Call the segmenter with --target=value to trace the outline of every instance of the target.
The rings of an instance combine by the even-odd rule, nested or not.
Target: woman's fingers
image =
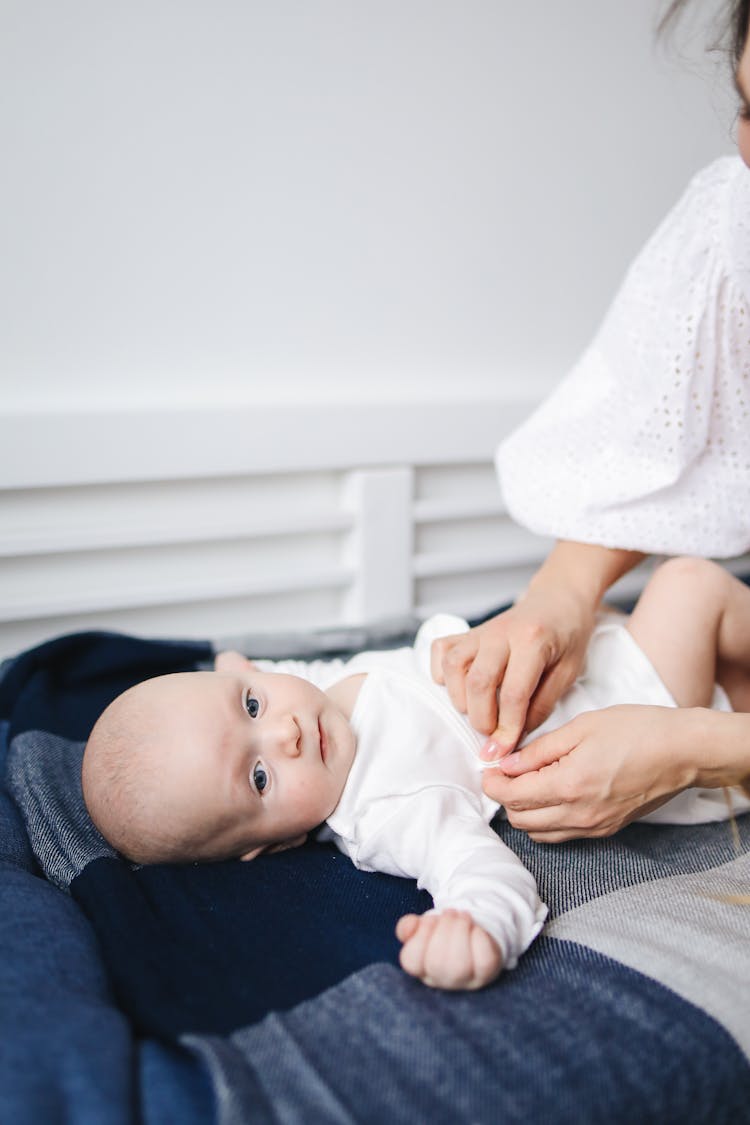
[[[435,640],[431,652],[431,673],[436,681],[445,685],[455,708],[466,714],[475,729],[489,735],[495,743],[497,754],[510,752],[517,744],[524,730],[533,729],[548,716],[558,699],[574,679],[580,669],[594,617],[577,603],[564,602],[562,611],[555,596],[528,594],[516,605],[465,633]]]
[[[529,822],[520,823],[519,816],[533,810],[555,810],[555,814],[559,819],[570,800],[575,798],[576,777],[569,771],[561,768],[561,761],[549,758],[545,752],[530,764],[520,762],[515,773],[508,772],[515,766],[510,761],[525,753],[525,749],[500,761],[497,766],[484,771],[483,786],[485,793],[493,800],[504,807],[512,824],[528,830]],[[528,772],[523,772],[524,765],[528,765]]]
[[[466,712],[466,703],[465,684],[467,672],[475,658],[479,643],[478,636],[474,630],[467,633],[438,638],[431,645],[431,673],[436,682],[444,684],[456,709],[462,713]]]
[[[545,656],[538,650],[527,648],[511,649],[499,692],[499,712],[497,729],[491,736],[491,741],[497,745],[501,753],[507,753],[515,747],[526,726],[529,703],[545,669]]]
[[[531,732],[538,728],[549,717],[557,703],[574,682],[578,671],[576,664],[570,660],[561,660],[559,663],[546,668],[530,701],[526,717],[525,732]]]
[[[573,726],[574,720],[552,731],[548,732],[529,742],[521,749],[498,760],[496,769],[508,777],[517,777],[523,774],[538,771],[566,756],[579,742],[578,732]]]
[[[507,675],[507,669],[510,652],[507,640],[504,635],[496,636],[484,634],[471,666],[466,675],[464,690],[466,704],[465,712],[473,728],[488,735],[496,729],[499,720],[498,705],[498,687]]]
[[[474,728],[488,734],[496,729],[498,721],[498,688],[505,676],[511,650],[505,615],[501,615],[462,634],[441,638],[433,642],[431,650],[431,674],[436,681],[445,685],[455,708],[467,715]]]

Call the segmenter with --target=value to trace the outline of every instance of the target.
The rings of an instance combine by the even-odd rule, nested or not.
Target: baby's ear
[[[254,859],[263,852],[272,853],[278,852],[300,846],[305,843],[307,836],[305,833],[296,838],[273,845],[262,845],[252,849],[245,853],[239,858],[243,861],[248,861]]]
[[[217,654],[214,661],[214,671],[226,674],[245,674],[256,666],[249,659],[240,653],[235,651],[224,651]]]

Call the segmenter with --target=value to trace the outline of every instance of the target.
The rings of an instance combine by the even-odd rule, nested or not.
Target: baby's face
[[[180,674],[146,682],[143,688],[158,684],[159,710],[168,717],[163,759],[160,752],[158,770],[160,790],[188,828],[198,827],[206,838],[207,852],[196,859],[242,855],[249,858],[264,846],[300,842],[306,833],[326,819],[338,804],[355,754],[355,737],[347,718],[325,693],[298,677],[260,671],[248,663],[247,670],[234,674],[210,672]]]

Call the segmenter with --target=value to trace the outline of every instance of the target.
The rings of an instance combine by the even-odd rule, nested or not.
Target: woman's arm
[[[484,787],[489,796],[505,806],[510,822],[539,841],[551,843],[583,836],[606,836],[659,806],[686,788],[746,786],[750,780],[750,715],[697,708],[682,709],[632,705],[624,705],[581,714],[563,726],[527,744],[523,749],[499,762],[496,770],[485,772]]]
[[[533,730],[546,719],[556,702],[579,674],[600,601],[611,585],[645,556],[640,553],[569,541],[559,541],[532,580],[526,592],[512,608],[464,634],[442,638],[432,644],[432,674],[436,681],[445,684],[456,708],[467,715],[474,728],[487,734],[498,752],[510,753],[525,730]]]

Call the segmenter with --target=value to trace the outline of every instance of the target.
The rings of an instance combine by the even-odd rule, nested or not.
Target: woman
[[[435,643],[432,675],[446,684],[455,705],[489,736],[484,756],[498,759],[498,769],[486,772],[486,793],[506,807],[511,823],[543,842],[609,834],[686,787],[735,785],[750,778],[750,715],[631,706],[589,713],[511,753],[524,731],[534,731],[578,674],[601,599],[610,586],[648,553],[728,557],[750,549],[750,14],[750,0],[729,3],[735,83],[740,99],[737,133],[739,156],[722,159],[699,174],[633,265],[593,345],[563,384],[498,452],[498,469],[510,513],[533,530],[558,537],[557,544],[516,606],[462,636]],[[529,472],[537,449],[546,451],[541,471]],[[685,4],[676,0],[665,17],[670,20]]]

